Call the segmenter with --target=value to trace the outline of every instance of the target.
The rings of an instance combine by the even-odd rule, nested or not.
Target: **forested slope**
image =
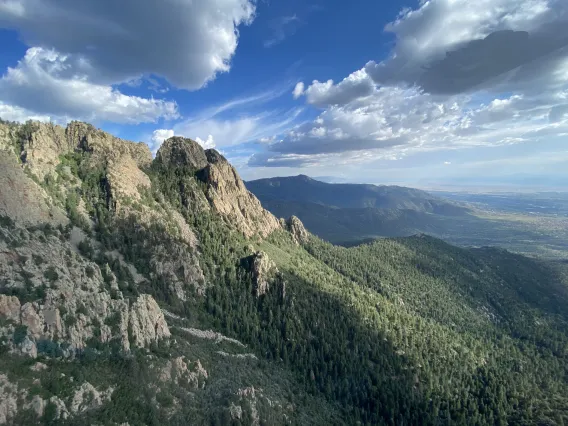
[[[568,420],[566,279],[557,267],[494,249],[463,250],[429,237],[390,239],[348,249],[331,245],[307,233],[297,218],[278,221],[261,207],[226,160],[215,151],[203,151],[195,142],[175,137],[165,142],[154,161],[139,148],[79,122],[67,128],[6,126],[2,156],[46,201],[34,226],[11,212],[18,207],[14,184],[2,192],[0,313],[2,322],[0,378],[4,400],[12,400],[14,409],[4,411],[7,423],[108,424],[357,424],[563,424]],[[36,162],[38,150],[51,154],[52,163]],[[28,315],[33,307],[42,326],[35,328]]]

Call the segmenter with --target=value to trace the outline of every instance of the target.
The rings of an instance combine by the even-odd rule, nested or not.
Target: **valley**
[[[423,233],[437,237],[451,243],[466,247],[498,246],[518,253],[550,259],[561,260],[568,258],[568,195],[560,193],[510,193],[488,194],[457,192],[427,192],[409,188],[350,184],[327,184],[307,177],[300,176],[254,181],[246,184],[259,197],[267,209],[280,216],[297,215],[309,230],[320,237],[336,244],[351,246],[377,238],[407,236]]]

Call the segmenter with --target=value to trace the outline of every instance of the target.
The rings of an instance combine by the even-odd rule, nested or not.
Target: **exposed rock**
[[[140,191],[141,188],[149,189],[151,185],[150,179],[139,167],[135,160],[128,153],[113,161],[108,163],[107,170],[107,177],[110,189],[116,209],[119,210],[123,208],[123,203],[121,202],[124,197],[128,197],[133,200],[140,200],[141,196]]]
[[[209,340],[214,340],[216,343],[227,342],[235,344],[241,347],[246,347],[243,343],[235,339],[231,338],[225,336],[220,333],[210,330],[201,330],[193,328],[188,328],[180,327],[180,329],[192,335],[192,336]]]
[[[0,295],[0,316],[26,326],[28,338],[18,346],[17,350],[33,357],[37,355],[36,342],[41,339],[64,342],[70,345],[70,350],[83,349],[94,336],[102,343],[117,339],[125,351],[130,350],[130,339],[139,348],[169,335],[169,330],[160,309],[152,297],[148,295],[140,295],[137,300],[131,303],[116,289],[112,298],[108,287],[113,285],[105,281],[98,265],[86,260],[75,252],[69,242],[65,242],[54,236],[45,238],[42,232],[31,233],[21,229],[19,233],[25,244],[11,250],[0,239],[0,272],[8,288],[42,288],[45,296],[33,302],[28,302],[18,308],[19,299]],[[45,273],[48,269],[57,275],[47,288]],[[2,335],[11,335],[14,330],[4,329]],[[110,320],[112,327],[106,324]],[[129,325],[132,333],[129,337]]]
[[[49,399],[49,403],[53,404],[55,407],[55,419],[67,419],[69,416],[69,412],[65,404],[61,399],[56,396],[53,396]]]
[[[40,362],[36,362],[33,366],[30,367],[30,370],[38,372],[41,371],[45,370],[49,367],[45,364]]]
[[[266,253],[260,251],[249,257],[248,261],[254,284],[255,293],[257,297],[265,294],[269,290],[270,282],[278,271],[274,262],[270,259]]]
[[[31,126],[33,130],[27,139],[22,140],[22,147],[21,157],[26,166],[41,181],[52,172],[60,161],[58,156],[72,150],[73,146],[67,138],[63,127],[49,123],[34,122]]]
[[[181,239],[188,244],[191,248],[196,249],[198,246],[198,242],[197,238],[183,217],[178,211],[172,210],[171,213],[175,222],[178,226],[180,233]]]
[[[298,244],[305,244],[309,239],[309,234],[300,219],[295,216],[291,216],[288,220],[285,221],[285,229],[290,232],[294,240]]]
[[[20,303],[19,299],[15,296],[7,296],[0,293],[0,318],[4,318],[11,321],[20,322]]]
[[[43,332],[43,320],[37,312],[35,307],[30,301],[22,306],[21,311],[21,324],[27,326],[28,332],[33,338],[37,339],[42,336]]]
[[[129,320],[130,336],[135,346],[139,347],[143,347],[151,343],[170,336],[171,335],[163,314],[156,302],[150,295],[140,295],[136,301],[131,307]]]
[[[190,139],[175,136],[164,141],[157,153],[156,158],[157,161],[166,167],[189,167],[195,170],[200,170],[207,166],[207,158],[203,149],[198,143]]]
[[[19,344],[19,348],[22,354],[31,358],[37,358],[37,347],[34,341],[30,340],[29,337],[26,336],[24,340]]]
[[[265,237],[280,227],[278,220],[269,212],[262,207],[260,201],[251,193],[247,189],[235,169],[218,153],[209,150],[207,155],[215,161],[208,164],[199,174],[200,179],[207,184],[206,196],[213,208],[222,215],[234,226],[247,237],[258,235]]]
[[[242,408],[240,405],[236,405],[233,403],[231,403],[229,408],[229,412],[231,416],[231,419],[236,420],[240,420],[242,417]]]
[[[217,151],[217,150],[213,149],[209,149],[205,151],[205,154],[208,162],[212,164],[213,164],[220,162],[227,162],[226,158]]]
[[[240,398],[241,402],[241,407],[245,403],[247,404],[250,411],[251,423],[249,424],[256,426],[260,424],[260,420],[257,408],[257,390],[251,385],[250,387],[239,389],[236,394]]]
[[[56,225],[61,224],[65,225],[69,222],[63,211],[57,207],[53,206],[47,193],[35,182],[27,177],[16,158],[13,154],[5,151],[0,151],[0,215],[8,216],[18,223],[26,225],[35,225],[48,222]]]
[[[5,424],[12,418],[17,414],[18,408],[18,402],[19,398],[18,391],[18,386],[10,382],[5,374],[0,374],[0,424]]]
[[[43,399],[38,395],[34,395],[31,402],[25,405],[24,408],[27,409],[32,409],[36,414],[39,417],[43,416],[46,405],[46,401]]]
[[[226,357],[238,359],[245,359],[258,360],[258,358],[255,354],[251,353],[237,354],[230,354],[226,352],[222,351],[217,351],[215,352],[223,357]]]
[[[80,413],[100,407],[106,402],[110,401],[114,389],[110,388],[105,391],[99,392],[93,385],[88,382],[84,382],[75,392],[71,401],[70,411],[74,414]]]
[[[19,147],[16,146],[16,141],[18,138],[18,128],[19,126],[6,123],[0,122],[0,151],[5,151],[15,156],[18,155],[19,157]]]
[[[96,159],[100,159],[104,161],[116,161],[127,156],[132,158],[138,167],[148,167],[152,161],[152,154],[147,144],[131,142],[113,136],[89,124],[75,121],[70,123],[66,130],[66,136],[70,143],[80,149],[85,151],[92,152]]]
[[[199,296],[205,294],[205,278],[198,262],[197,253],[193,251],[186,246],[175,241],[171,241],[171,243],[167,244],[154,245],[151,249],[153,253],[150,263],[156,275],[161,277],[174,291],[178,298],[183,301],[188,299],[188,290],[194,289]]]
[[[197,389],[205,385],[205,381],[208,377],[208,373],[202,366],[199,360],[196,361],[191,371],[183,357],[179,357],[169,360],[161,370],[158,378],[163,382],[172,382],[177,385],[183,385],[188,386],[193,389]]]

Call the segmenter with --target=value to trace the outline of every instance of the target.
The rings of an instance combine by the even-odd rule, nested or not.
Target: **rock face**
[[[71,402],[70,409],[71,413],[75,414],[100,407],[106,402],[110,401],[113,390],[111,387],[105,391],[99,392],[93,385],[88,382],[84,382],[75,392]]]
[[[3,287],[18,291],[25,289],[40,296],[34,301],[23,303],[15,296],[0,295],[0,318],[12,323],[13,327],[3,329],[2,334],[12,336],[17,325],[25,326],[25,335],[13,343],[24,354],[35,358],[38,351],[36,344],[41,340],[66,342],[71,349],[83,349],[90,339],[96,338],[101,342],[117,340],[125,351],[130,350],[130,341],[138,348],[171,336],[168,327],[160,308],[151,296],[143,294],[129,302],[116,288],[111,292],[112,282],[116,282],[114,275],[106,267],[105,279],[98,265],[88,261],[76,253],[70,243],[61,241],[60,231],[51,231],[56,234],[46,238],[41,231],[30,232],[19,228],[17,233],[19,247],[9,248],[12,239],[10,231],[0,227],[0,275],[4,280]]]
[[[207,158],[211,160],[202,171],[200,175],[201,180],[207,184],[206,196],[214,209],[223,215],[227,220],[247,237],[258,235],[265,237],[280,227],[278,221],[271,213],[264,209],[257,198],[247,190],[243,182],[236,171],[224,157],[214,150],[207,150]]]
[[[75,121],[70,123],[66,128],[57,125],[42,123],[33,123],[30,127],[29,131],[20,141],[21,151],[20,156],[23,162],[41,181],[54,170],[60,161],[59,156],[77,150],[90,151],[96,159],[102,161],[116,161],[126,156],[131,157],[139,167],[149,166],[152,160],[151,153],[147,144],[124,141],[98,129],[89,124]]]
[[[130,307],[129,323],[131,338],[135,346],[140,347],[146,346],[153,342],[156,342],[171,335],[163,314],[156,302],[150,295],[141,295],[135,303]]]
[[[171,167],[188,166],[195,170],[200,170],[207,166],[208,162],[203,148],[196,142],[190,139],[175,136],[165,141],[158,151],[155,159],[166,167]]]
[[[10,382],[5,374],[0,374],[0,424],[5,424],[13,417],[17,414],[18,408],[18,402],[20,398],[17,385]]]
[[[165,382],[172,382],[176,385],[180,385],[194,389],[203,388],[208,377],[208,373],[202,366],[199,360],[195,362],[192,368],[189,368],[187,362],[184,357],[178,357],[171,360],[167,361],[166,365],[160,370],[159,377],[160,381]]]
[[[236,171],[224,157],[215,150],[204,151],[202,147],[194,141],[178,137],[173,137],[164,142],[157,154],[156,161],[165,167],[188,167],[192,170],[197,171],[198,178],[205,184],[205,196],[209,205],[230,223],[247,237],[259,236],[265,237],[280,227],[278,220],[269,212],[263,208],[257,198],[247,190],[243,182]],[[201,194],[195,193],[199,188],[189,188],[189,181],[187,187],[181,189],[183,197],[189,201],[185,204],[199,204]]]
[[[14,296],[8,296],[0,294],[0,317],[4,318],[11,321],[18,322],[20,321],[20,302],[18,298]]]
[[[6,151],[0,151],[0,215],[8,216],[18,223],[29,225],[35,225],[41,223],[66,224],[68,221],[63,211],[52,204],[48,195],[37,183],[27,177],[24,171],[18,163],[18,159],[12,152]]]
[[[290,232],[294,240],[298,244],[302,244],[306,243],[309,239],[309,234],[300,219],[295,216],[291,216],[288,220],[284,221],[283,225],[286,230]]]
[[[259,251],[251,256],[248,261],[250,264],[250,269],[253,279],[255,293],[257,297],[265,294],[269,290],[270,282],[278,271],[274,262],[270,259],[266,253]]]

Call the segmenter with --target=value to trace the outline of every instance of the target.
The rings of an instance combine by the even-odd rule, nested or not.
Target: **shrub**
[[[59,280],[59,276],[54,266],[50,266],[47,270],[45,270],[43,276],[51,282],[55,282],[58,278]]]
[[[27,336],[27,330],[28,330],[27,326],[23,325],[17,325],[15,328],[13,340],[15,344],[19,344],[23,342]]]

